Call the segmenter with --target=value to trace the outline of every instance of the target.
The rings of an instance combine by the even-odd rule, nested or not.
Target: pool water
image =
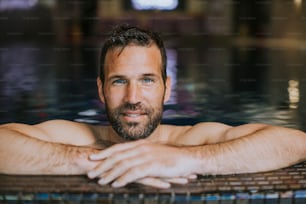
[[[306,47],[293,47],[271,46],[263,41],[259,40],[254,43],[238,43],[233,39],[220,40],[210,39],[206,36],[175,36],[166,39],[168,58],[168,73],[172,78],[172,95],[170,100],[165,106],[163,123],[176,124],[182,125],[208,121],[221,122],[232,125],[237,125],[247,123],[265,123],[306,130],[306,117],[305,119],[306,105],[305,93],[306,87]],[[99,101],[96,88],[96,78],[101,41],[77,46],[42,42],[28,41],[26,42],[8,42],[0,44],[0,123],[19,122],[32,124],[51,119],[65,119],[96,124],[107,124],[103,105]]]

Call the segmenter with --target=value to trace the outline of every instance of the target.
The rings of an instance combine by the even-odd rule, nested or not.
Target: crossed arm
[[[89,160],[89,155],[99,152],[103,147],[99,144],[95,143],[97,139],[94,135],[100,134],[99,141],[104,141],[105,137],[104,133],[99,131],[86,125],[62,120],[56,120],[35,125],[17,124],[5,124],[0,126],[0,173],[8,174],[39,175],[74,175],[85,174],[96,166],[100,161]],[[186,178],[166,178],[162,179],[150,177],[142,178],[134,181],[143,184],[163,188],[169,187],[170,183],[184,183],[188,182],[188,178],[193,178],[193,175]]]
[[[149,177],[169,178],[174,177],[185,177],[189,175],[200,174],[221,174],[244,173],[259,172],[273,170],[285,167],[306,160],[306,136],[303,132],[296,130],[278,127],[259,125],[246,125],[232,128],[226,128],[221,138],[225,140],[224,142],[212,139],[213,143],[206,145],[180,146],[171,146],[162,144],[154,143],[144,140],[116,145],[91,156],[92,160],[101,162],[95,168],[88,173],[89,178],[100,178],[99,183],[103,185],[111,182],[113,187],[120,187],[142,178]],[[200,125],[198,130],[203,130]],[[197,132],[193,130],[193,134]]]
[[[113,187],[120,187],[132,182],[136,182],[166,189],[172,183],[186,183],[188,178],[192,178],[197,174],[225,174],[267,171],[282,168],[306,160],[306,138],[305,133],[297,130],[263,125],[248,125],[233,127],[220,124],[201,124],[191,127],[179,134],[170,131],[167,141],[162,142],[146,140],[117,144],[104,150],[98,150],[89,146],[93,141],[91,137],[84,137],[84,135],[92,135],[91,130],[81,125],[67,124],[71,129],[58,128],[66,122],[60,120],[59,123],[51,123],[51,131],[46,126],[42,129],[24,125],[21,129],[4,127],[0,127],[0,173],[15,174],[88,174],[89,178],[98,178],[101,185],[112,183]],[[53,142],[49,137],[50,132],[55,130],[59,131]],[[72,136],[71,144],[67,138]],[[82,139],[73,141],[73,137]],[[179,129],[174,126],[173,130]]]
[[[0,173],[11,174],[64,174],[68,175],[79,174],[84,174],[89,170],[95,167],[97,162],[91,161],[87,158],[90,154],[99,152],[96,149],[88,147],[82,146],[81,143],[87,144],[84,141],[75,139],[74,142],[69,143],[67,138],[72,138],[74,133],[67,129],[56,127],[65,121],[54,121],[51,128],[57,131],[63,131],[63,133],[54,137],[55,138],[50,137],[48,130],[40,128],[46,124],[35,125],[33,126],[22,124],[8,124],[0,126]],[[63,137],[62,142],[59,142],[60,137]],[[68,135],[65,140],[64,135]],[[87,142],[91,142],[87,138]],[[84,134],[87,134],[83,131]]]

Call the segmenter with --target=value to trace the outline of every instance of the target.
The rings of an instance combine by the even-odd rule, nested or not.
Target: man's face
[[[131,45],[122,49],[115,49],[111,50],[106,54],[104,70],[105,74],[105,79],[104,84],[98,81],[99,92],[101,100],[105,103],[108,118],[114,130],[122,137],[128,140],[132,140],[149,137],[161,121],[163,109],[163,103],[169,98],[170,92],[170,81],[168,78],[165,86],[162,78],[161,67],[161,57],[160,52],[156,45],[152,45],[148,47]]]

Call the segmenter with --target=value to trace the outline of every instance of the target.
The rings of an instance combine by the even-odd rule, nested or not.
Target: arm
[[[268,126],[264,124],[250,124],[233,127],[225,124],[213,122],[202,122],[204,123],[199,123],[193,126],[182,127],[176,126],[173,128],[167,128],[171,130],[168,135],[167,140],[165,143],[177,146],[192,146],[221,143],[221,142],[225,142],[246,136],[254,133]]]
[[[97,153],[97,150],[87,147],[77,145],[88,145],[92,146],[92,141],[85,137],[88,132],[90,137],[92,135],[91,131],[103,137],[103,131],[101,128],[89,127],[68,121],[57,120],[55,121],[49,121],[32,126],[24,124],[7,124],[0,126],[0,173],[11,174],[50,174],[70,175],[79,174],[85,174],[96,166],[98,162],[88,160],[90,154]],[[184,183],[188,182],[188,178],[174,178],[163,180],[162,179],[146,177],[137,181],[139,183],[160,188],[166,188],[170,186],[170,183]],[[94,146],[98,145],[101,149],[101,144],[94,143]],[[102,139],[102,143],[106,140]]]
[[[222,143],[196,147],[193,148],[193,153],[199,164],[197,171],[200,174],[220,174],[243,173],[258,172],[274,170],[292,165],[306,160],[306,135],[304,132],[292,129],[270,126],[266,126],[247,135]],[[242,132],[245,126],[237,126],[239,127],[228,129],[227,134],[237,135],[240,129]]]
[[[0,173],[13,174],[83,174],[96,165],[95,162],[88,160],[88,155],[98,151],[88,147],[83,147],[75,145],[62,143],[55,143],[49,135],[47,129],[42,129],[37,125],[33,126],[21,124],[8,124],[0,126]],[[62,130],[65,134],[70,135],[70,133]]]
[[[265,125],[245,125],[241,126],[224,128],[220,133],[217,140],[202,139],[204,141],[211,141],[209,145],[204,145],[198,144],[194,146],[172,146],[149,142],[145,140],[116,145],[90,157],[94,160],[104,160],[95,169],[88,173],[90,178],[98,177],[102,178],[99,183],[104,184],[114,181],[113,186],[118,187],[148,176],[165,178],[174,177],[184,177],[194,174],[224,174],[266,171],[277,169],[297,163],[306,159],[306,136],[303,132],[296,130],[278,127],[274,127]],[[200,125],[184,133],[186,135],[177,138],[183,138],[188,137],[192,140],[193,136],[200,141],[197,135],[213,131],[215,130],[206,130]],[[224,141],[220,140],[222,137]]]

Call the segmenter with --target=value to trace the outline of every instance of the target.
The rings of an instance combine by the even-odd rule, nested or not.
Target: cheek
[[[122,96],[118,90],[116,91],[114,91],[106,92],[104,96],[105,97],[105,101],[108,105],[110,108],[114,108],[121,104],[122,100]]]
[[[155,89],[151,91],[145,91],[143,94],[147,100],[148,103],[153,105],[154,103],[154,106],[159,106],[161,102],[163,104],[164,93],[163,91],[158,89]]]

